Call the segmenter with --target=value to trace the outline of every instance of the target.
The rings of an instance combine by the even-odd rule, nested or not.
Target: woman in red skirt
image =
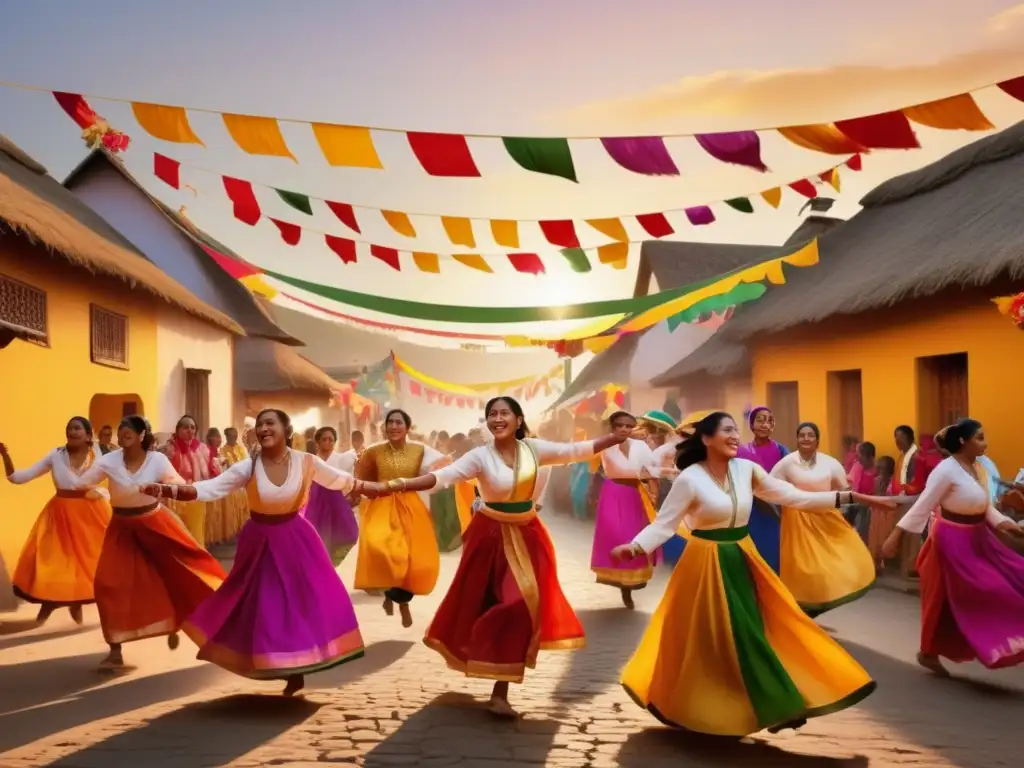
[[[447,467],[415,478],[388,481],[390,491],[422,491],[476,478],[483,504],[464,534],[462,557],[456,574],[426,634],[425,643],[443,656],[449,667],[470,677],[495,680],[488,708],[500,716],[517,716],[508,701],[509,682],[522,683],[526,669],[535,667],[538,651],[581,649],[585,643],[583,628],[565,597],[558,582],[554,548],[546,530],[537,517],[534,501],[539,467],[589,460],[605,449],[621,442],[624,438],[610,434],[593,441],[559,444],[527,437],[522,407],[511,397],[497,397],[488,402],[484,411],[494,443],[472,449]]]

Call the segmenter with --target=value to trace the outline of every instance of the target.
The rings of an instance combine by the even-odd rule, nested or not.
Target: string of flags
[[[713,159],[763,172],[769,171],[761,155],[761,133],[773,131],[798,147],[830,155],[854,155],[877,149],[915,149],[920,147],[913,123],[941,130],[987,131],[995,128],[974,100],[973,91],[886,112],[824,123],[726,132],[629,137],[533,137],[431,132],[317,122],[277,117],[247,115],[99,96],[89,99],[129,103],[137,124],[151,137],[174,144],[205,145],[190,123],[189,111],[217,114],[230,137],[243,152],[252,155],[280,157],[298,162],[281,129],[282,122],[307,126],[328,165],[382,170],[386,168],[374,141],[375,133],[397,133],[405,135],[407,145],[427,176],[469,178],[482,176],[470,144],[485,141],[500,142],[513,162],[527,171],[579,181],[571,144],[584,141],[600,143],[609,157],[623,169],[647,176],[678,176],[682,174],[665,140],[689,138]],[[99,118],[81,94],[54,91],[58,104],[86,131]],[[994,84],[1006,95],[1024,102],[1024,76]],[[2,83],[9,87],[30,88],[16,83]]]
[[[743,213],[754,213],[754,196],[733,198],[716,203],[644,214],[576,220],[496,220],[442,215],[438,217],[452,245],[476,248],[479,242],[474,227],[486,225],[497,246],[514,249],[520,248],[520,231],[524,224],[537,226],[547,242],[559,248],[561,255],[574,272],[584,273],[592,271],[591,253],[600,264],[623,270],[628,264],[629,244],[647,239],[660,239],[675,235],[681,225],[703,226],[717,221],[712,206],[722,205]],[[475,270],[490,273],[495,271],[489,259],[505,259],[517,272],[538,275],[548,272],[539,254],[511,252],[441,254],[414,250],[405,250],[338,235],[266,215],[256,190],[263,187],[294,210],[312,219],[317,208],[324,207],[351,231],[361,234],[361,227],[355,213],[357,206],[260,184],[247,180],[215,174],[219,177],[236,219],[253,227],[266,218],[272,223],[286,245],[296,246],[312,237],[321,242],[345,264],[354,264],[367,255],[400,272],[408,259],[421,272],[439,274],[443,262],[455,262]],[[859,172],[862,168],[862,157],[858,154],[817,174],[791,182],[787,187],[807,200],[818,197],[818,185],[825,184],[840,192],[840,167]],[[182,182],[182,163],[159,153],[154,153],[153,175],[174,189],[195,188]],[[410,213],[369,208],[379,214],[394,232],[408,239],[418,235]],[[593,248],[582,248],[581,224],[612,241]],[[781,204],[783,188],[775,187],[760,192],[755,196],[774,209]],[[634,221],[644,235],[637,241],[630,233]]]
[[[539,375],[522,377],[509,380],[470,384],[458,384],[438,379],[418,370],[393,353],[392,360],[396,372],[406,384],[409,395],[426,398],[427,402],[450,406],[483,409],[487,398],[481,394],[495,394],[509,393],[517,399],[529,400],[540,395],[549,396],[559,391],[558,384],[564,376],[563,366],[559,364]]]

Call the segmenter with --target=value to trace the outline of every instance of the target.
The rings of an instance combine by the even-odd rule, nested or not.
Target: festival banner
[[[563,366],[558,364],[543,374],[516,378],[510,380],[486,382],[473,384],[457,384],[432,377],[425,373],[414,368],[396,355],[392,354],[391,360],[397,373],[405,377],[408,383],[409,394],[438,400],[441,404],[483,409],[484,402],[489,396],[507,393],[518,399],[531,399],[539,395],[551,396],[554,392],[554,385],[563,379]]]
[[[298,162],[281,132],[281,122],[308,126],[324,160],[331,166],[385,170],[373,136],[382,133],[401,134],[426,175],[437,177],[475,178],[482,175],[470,146],[481,142],[500,142],[509,158],[522,169],[575,182],[579,180],[571,146],[581,142],[599,142],[610,159],[624,170],[647,176],[680,176],[682,172],[666,144],[667,139],[690,139],[708,155],[721,162],[765,172],[768,168],[761,155],[761,135],[772,130],[796,146],[823,154],[850,155],[883,149],[902,150],[919,148],[913,123],[940,130],[986,131],[995,128],[975,101],[974,91],[877,114],[840,119],[827,123],[724,132],[631,137],[576,136],[566,137],[535,137],[427,132],[381,127],[322,123],[283,117],[243,115],[95,95],[88,95],[90,100],[129,103],[139,126],[152,137],[166,142],[187,145],[204,145],[202,138],[190,127],[189,110],[220,114],[225,130],[241,151],[251,155],[279,157]],[[91,110],[83,94],[52,92],[60,105],[84,130],[88,130]],[[1016,100],[1024,101],[1024,76],[991,85]],[[8,82],[6,87],[40,89]]]
[[[286,221],[266,215],[256,193],[260,189],[270,202],[264,206],[282,202],[303,216],[313,217],[317,209],[326,209],[353,233],[362,234],[356,210],[380,215],[393,232],[409,240],[418,236],[412,217],[438,219],[453,246],[477,247],[481,231],[488,231],[496,247],[519,249],[522,227],[537,227],[547,241],[560,249],[561,256],[575,273],[591,272],[595,261],[619,270],[627,267],[629,244],[673,236],[685,227],[710,225],[717,220],[714,210],[723,206],[744,213],[755,213],[755,199],[777,209],[781,204],[784,188],[776,187],[750,195],[684,208],[656,212],[577,220],[501,220],[385,210],[330,200],[222,175],[208,169],[185,165],[186,174],[200,173],[218,177],[237,220],[254,227],[265,217],[274,225],[283,241],[292,247],[311,240],[323,242],[344,264],[357,264],[361,257],[379,260],[398,272],[410,264],[421,272],[439,274],[442,268],[456,263],[478,271],[493,272],[492,260],[506,260],[518,273],[547,274],[545,263],[538,254],[498,252],[467,254],[445,254],[399,249]],[[841,163],[785,186],[803,199],[817,198],[819,185],[827,184],[839,192],[841,167],[856,171],[862,169],[862,157],[856,154]],[[182,163],[159,153],[154,153],[153,174],[175,190],[197,188],[182,181]],[[588,239],[583,232],[595,232],[609,239],[607,244],[582,249],[581,242]]]

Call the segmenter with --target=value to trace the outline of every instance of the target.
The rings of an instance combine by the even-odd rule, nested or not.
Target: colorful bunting
[[[141,127],[153,137],[168,142],[204,145],[191,128],[185,108],[137,102],[133,102],[131,106],[134,117]]]
[[[873,149],[915,149],[921,147],[906,115],[899,111],[893,111],[874,115],[839,121],[834,124],[845,135],[864,146]]]
[[[549,243],[564,248],[577,248],[581,246],[572,220],[551,220],[538,222],[541,230]]]
[[[255,226],[262,214],[251,183],[247,181],[226,176],[222,178],[225,190],[234,207],[234,215],[236,219],[251,226]]]
[[[685,209],[685,214],[690,224],[694,226],[701,226],[708,225],[716,221],[715,215],[709,206],[696,206]]]
[[[423,272],[438,274],[440,273],[440,265],[439,256],[433,253],[419,252],[413,252],[412,257],[417,268]]]
[[[509,253],[507,257],[510,263],[517,272],[536,275],[545,273],[545,267],[540,259],[536,254],[528,253]]]
[[[771,207],[776,209],[780,206],[782,197],[782,190],[778,186],[761,192],[761,196]]]
[[[446,177],[477,177],[481,175],[471,154],[465,137],[457,134],[409,132],[407,136],[409,144],[424,170],[431,176]]]
[[[694,137],[700,145],[708,154],[722,162],[746,166],[765,173],[768,169],[761,159],[760,152],[760,138],[756,131],[738,131],[734,132],[707,134],[699,134]]]
[[[809,199],[817,197],[817,189],[814,184],[808,179],[803,179],[798,181],[790,183],[789,187],[799,194]]]
[[[180,189],[180,163],[176,160],[165,156],[158,153],[154,153],[154,175],[169,186],[175,189]]]
[[[611,158],[623,168],[644,175],[679,175],[679,171],[665,144],[664,138],[658,137],[633,137],[631,138],[604,138],[600,141]]]
[[[574,272],[581,273],[591,272],[592,268],[584,250],[580,248],[566,248],[560,252],[567,260]]]
[[[399,234],[409,238],[414,238],[418,235],[407,213],[387,210],[381,210],[380,213],[392,230]]]
[[[276,119],[272,118],[224,113],[222,117],[225,127],[238,147],[248,154],[270,156],[285,157],[297,162],[297,160],[288,148]]]
[[[371,245],[370,250],[372,255],[395,270],[400,271],[399,253],[396,249],[375,245]]]
[[[373,169],[384,169],[377,152],[369,128],[353,126],[319,123],[312,123],[311,127],[315,138],[328,165],[340,167],[355,167]]]
[[[835,125],[820,124],[816,125],[791,126],[777,129],[782,136],[792,143],[803,148],[827,154],[838,155],[846,155],[864,152],[868,149],[857,143],[845,135]]]
[[[526,170],[561,177],[573,182],[578,181],[573,160],[567,138],[534,138],[508,137],[502,139],[507,152],[516,163]]]
[[[344,225],[353,231],[361,234],[361,228],[356,218],[353,206],[347,203],[342,203],[331,201],[324,201],[327,206]]]
[[[1024,76],[1016,78],[999,83],[998,86],[1003,92],[1024,103]]]
[[[935,129],[947,130],[984,131],[996,128],[982,112],[971,94],[966,93],[911,107],[905,108],[902,112],[909,120]]]
[[[471,248],[476,247],[476,242],[473,231],[471,219],[460,217],[441,216],[441,219],[443,227],[450,241],[454,245],[461,245]]]
[[[346,264],[357,262],[357,245],[355,241],[330,235],[325,235],[325,241],[328,247]]]
[[[743,198],[736,198],[723,201],[730,207],[742,213],[753,213],[753,206],[749,198],[741,197]]]
[[[307,215],[313,216],[313,213],[310,198],[305,195],[275,188],[275,191],[283,201],[291,207]]]
[[[490,226],[493,239],[500,246],[515,249],[520,247],[520,242],[518,228],[518,222],[509,220],[490,220]]]
[[[272,223],[276,226],[280,233],[282,240],[287,244],[291,246],[297,246],[301,239],[302,229],[297,225],[292,223],[281,221],[277,219],[271,218]]]

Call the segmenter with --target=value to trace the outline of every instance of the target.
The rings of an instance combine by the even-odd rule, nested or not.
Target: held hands
[[[137,489],[139,494],[157,498],[161,498],[163,494],[164,485],[156,483],[147,483],[139,486]]]
[[[610,554],[613,559],[617,561],[622,561],[632,559],[635,557],[639,556],[638,548],[632,543],[620,545],[612,549]]]
[[[852,498],[855,503],[873,507],[877,507],[887,509],[897,509],[900,505],[898,497],[879,496],[875,496],[856,493],[852,493]]]
[[[902,530],[896,527],[883,544],[881,548],[881,557],[886,560],[895,558],[899,555],[902,536]]]
[[[356,486],[355,490],[356,494],[360,494],[371,499],[391,494],[392,492],[385,483],[366,481],[359,481]]]
[[[1024,538],[1024,530],[1018,524],[1008,521],[1003,521],[997,525],[997,530],[999,530],[1016,537]]]

